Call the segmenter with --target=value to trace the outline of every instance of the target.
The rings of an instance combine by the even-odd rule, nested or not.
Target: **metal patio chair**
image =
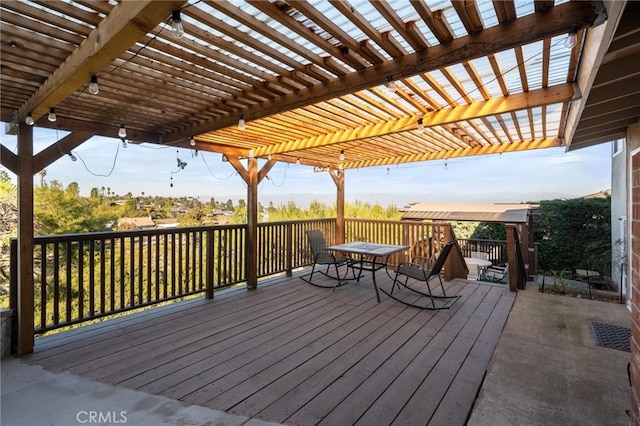
[[[443,284],[440,274],[447,258],[455,242],[452,241],[446,244],[435,261],[433,259],[420,256],[415,256],[411,262],[403,262],[399,264],[396,270],[390,293],[384,292],[390,297],[406,305],[418,308],[432,310],[449,309],[451,306],[460,296],[447,296]],[[398,297],[393,294],[396,287],[400,290],[405,288],[418,295],[428,298],[430,301],[430,305],[421,305],[404,300]],[[442,294],[435,295],[432,291],[430,280],[435,277],[439,279]],[[426,292],[418,289],[411,285],[418,283],[426,285]],[[436,306],[435,299],[445,299],[448,301],[444,305]]]
[[[326,288],[335,288],[342,285],[347,276],[349,270],[352,263],[350,258],[339,253],[334,253],[326,249],[327,245],[324,237],[322,231],[317,229],[305,231],[311,248],[313,259],[313,264],[311,273],[300,276],[303,281],[316,286]],[[319,284],[313,281],[313,273],[317,272],[327,277],[338,281],[334,284],[330,285]],[[346,268],[343,276],[340,275],[339,270],[343,266]],[[316,270],[317,265],[321,267],[326,266],[326,270]],[[335,271],[335,276],[330,273],[332,265]],[[355,271],[351,269],[355,280]]]

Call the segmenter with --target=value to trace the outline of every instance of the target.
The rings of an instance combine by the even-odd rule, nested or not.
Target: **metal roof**
[[[2,121],[22,122],[31,113],[38,126],[75,131],[68,148],[94,134],[115,137],[122,123],[131,142],[145,142],[224,153],[238,157],[252,156],[331,169],[344,169],[559,146],[566,143],[567,125],[571,103],[579,104],[584,91],[575,84],[590,33],[618,21],[622,12],[613,13],[614,22],[608,22],[602,5],[619,9],[622,2],[507,1],[487,2],[436,0],[354,1],[244,1],[113,1],[67,0],[35,1],[16,0],[0,2],[1,55],[0,83]],[[180,39],[171,35],[172,14],[179,9],[185,33]],[[577,30],[577,44],[570,49],[563,46],[570,28]],[[93,75],[98,78],[99,94],[91,94],[87,87]],[[54,107],[58,121],[49,123],[46,114]],[[593,42],[596,49],[606,49],[607,39]],[[247,124],[243,130],[236,125],[242,116]]]
[[[417,203],[412,205],[403,212],[402,220],[428,220],[464,221],[485,222],[516,223],[527,223],[529,215],[535,210],[539,210],[539,205],[535,204],[504,204],[468,203]]]

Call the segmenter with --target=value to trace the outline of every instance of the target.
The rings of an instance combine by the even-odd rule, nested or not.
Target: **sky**
[[[414,163],[362,169],[350,169],[345,171],[345,197],[348,202],[357,201],[402,206],[412,202],[522,202],[561,198],[574,198],[608,189],[611,185],[611,151],[610,142],[566,153],[564,147]],[[221,161],[221,154],[200,151],[196,157],[193,150],[147,144],[130,144],[124,149],[119,139],[95,137],[73,150],[77,162],[65,155],[46,168],[46,181],[59,180],[64,186],[77,181],[82,195],[89,195],[91,189],[105,187],[122,196],[130,192],[135,196],[194,196],[208,202],[212,197],[219,201],[246,199],[247,191],[246,186],[230,164]],[[315,200],[329,204],[335,203],[336,188],[328,173],[314,173],[312,167],[278,162],[259,186],[259,201],[265,206],[271,202],[276,206],[292,201],[303,207]],[[34,128],[34,154],[68,134],[48,129]],[[17,141],[16,136],[2,134],[0,141],[9,150],[16,153]],[[182,170],[177,166],[177,158],[188,164]],[[37,174],[33,180],[39,185],[40,178]],[[9,171],[14,183],[16,177]]]

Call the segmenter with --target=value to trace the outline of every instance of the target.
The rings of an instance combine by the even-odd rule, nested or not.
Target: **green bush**
[[[535,225],[535,240],[539,245],[539,269],[548,271],[553,270],[559,271],[568,268],[573,270],[577,268],[595,270],[606,276],[610,276],[611,260],[611,206],[610,197],[599,199],[577,199],[541,201],[540,206],[540,212]]]

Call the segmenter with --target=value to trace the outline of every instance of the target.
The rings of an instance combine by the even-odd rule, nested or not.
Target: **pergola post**
[[[337,188],[336,197],[336,244],[341,244],[345,242],[345,227],[344,204],[345,193],[344,190],[344,171],[339,169],[333,170],[328,171]]]
[[[258,171],[258,161],[256,157],[249,156],[246,169],[237,156],[230,154],[224,154],[225,156],[247,185],[247,227],[245,241],[246,270],[245,268],[248,289],[257,289],[257,267],[258,269],[257,246],[258,240],[257,235],[258,213],[258,185],[276,163],[276,160],[269,160],[264,165],[260,171]]]
[[[250,289],[257,289],[257,234],[258,212],[258,165],[257,158],[252,157],[248,159],[247,192],[247,220],[246,243],[246,269],[247,287]]]
[[[18,293],[17,302],[18,346],[18,355],[25,355],[33,352],[34,342],[34,280],[33,275],[34,231],[33,156],[33,127],[20,123],[18,134],[18,147],[19,167],[17,175],[18,197]]]

